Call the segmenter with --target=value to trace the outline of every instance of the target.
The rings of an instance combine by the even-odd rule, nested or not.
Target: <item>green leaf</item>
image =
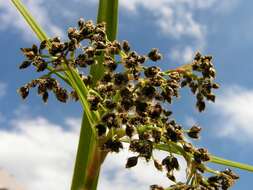
[[[35,20],[31,15],[26,8],[22,3],[20,0],[12,0],[12,2],[21,14],[28,24],[32,29],[39,39],[40,41],[47,40],[48,38],[46,34],[42,29],[36,22]]]
[[[118,0],[100,0],[99,3],[97,19],[97,23],[105,22],[106,24],[106,32],[108,39],[108,40],[112,41],[116,39],[117,34],[118,16]],[[95,85],[97,81],[103,77],[105,71],[104,67],[102,63],[104,59],[102,54],[98,59],[97,58],[98,64],[94,65],[91,66],[90,71],[91,76],[92,74],[93,80],[93,85]]]

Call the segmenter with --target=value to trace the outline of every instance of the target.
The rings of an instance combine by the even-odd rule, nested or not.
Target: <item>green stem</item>
[[[82,123],[79,140],[76,158],[74,171],[72,181],[71,190],[77,190],[81,189],[86,190],[85,188],[86,184],[86,177],[88,174],[88,170],[90,163],[93,158],[94,151],[96,147],[96,137],[92,130],[92,125],[88,126],[89,124],[88,118],[84,111]]]
[[[253,172],[253,167],[252,165],[244,164],[230,160],[225,159],[212,155],[211,154],[211,158],[210,162],[221,165],[225,165],[231,167],[237,168],[248,171]]]
[[[118,0],[100,0],[99,3],[97,19],[97,23],[105,22],[106,24],[106,32],[108,40],[111,41],[115,40],[117,35],[118,15]],[[93,81],[93,85],[95,86],[97,81],[103,77],[105,70],[105,69],[102,63],[103,63],[104,58],[103,53],[102,55],[98,57],[97,62],[98,60],[98,64],[94,65],[91,66],[90,71],[91,76],[92,74]]]

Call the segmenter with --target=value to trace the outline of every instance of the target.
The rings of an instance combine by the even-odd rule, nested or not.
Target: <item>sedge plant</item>
[[[217,171],[207,166],[208,162],[241,169],[253,172],[252,166],[224,159],[213,155],[204,148],[194,147],[187,139],[198,139],[201,128],[195,124],[189,129],[185,129],[173,119],[173,110],[169,107],[179,95],[181,88],[189,88],[196,99],[196,107],[200,113],[205,110],[206,101],[215,102],[215,96],[213,91],[220,87],[215,81],[216,74],[211,56],[206,56],[196,53],[193,61],[178,68],[163,71],[159,66],[159,61],[163,58],[158,49],[152,49],[145,55],[140,55],[132,49],[127,41],[120,42],[116,40],[118,16],[118,0],[99,0],[97,21],[96,25],[90,20],[79,19],[77,26],[67,30],[68,40],[64,41],[57,37],[49,38],[35,20],[20,0],[11,0],[36,35],[40,41],[39,45],[33,45],[29,48],[20,48],[26,59],[20,64],[20,69],[31,67],[37,72],[44,73],[38,78],[34,79],[21,87],[18,91],[24,100],[32,88],[36,88],[43,101],[47,102],[51,93],[61,102],[65,103],[70,99],[79,102],[83,110],[83,115],[75,164],[71,186],[71,190],[96,190],[99,177],[100,169],[107,155],[113,152],[119,152],[123,147],[123,143],[129,144],[129,151],[136,152],[136,156],[129,157],[126,163],[126,168],[131,168],[137,165],[139,158],[154,163],[154,168],[160,172],[164,172],[173,185],[166,187],[162,187],[158,184],[150,184],[151,190],[178,189],[203,189],[212,190],[230,188],[239,177],[229,169]],[[184,158],[187,164],[185,182],[178,182],[173,173],[180,168],[177,156]],[[153,150],[161,150],[167,152],[167,156],[163,160],[159,160],[153,155]],[[156,66],[149,66],[147,62],[155,62]],[[120,64],[123,69],[116,69]]]

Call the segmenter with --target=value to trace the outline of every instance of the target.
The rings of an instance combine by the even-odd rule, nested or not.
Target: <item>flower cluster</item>
[[[46,103],[48,96],[48,91],[52,91],[60,102],[66,102],[70,96],[78,102],[78,95],[76,91],[69,92],[61,86],[57,80],[52,78],[51,74],[64,73],[64,69],[73,68],[77,70],[91,67],[99,64],[105,71],[96,82],[90,74],[85,75],[80,72],[80,76],[89,91],[87,98],[91,110],[99,112],[101,117],[94,127],[103,150],[110,152],[119,152],[123,147],[122,142],[128,142],[130,150],[137,155],[127,159],[126,168],[130,168],[136,166],[139,159],[153,160],[155,168],[161,172],[165,169],[168,178],[175,183],[169,189],[183,189],[187,190],[194,189],[228,189],[238,177],[229,170],[219,172],[215,171],[215,176],[207,178],[203,173],[210,171],[204,164],[211,159],[208,152],[205,148],[197,148],[187,141],[186,136],[198,140],[201,127],[194,125],[189,129],[185,129],[174,120],[172,116],[173,112],[168,105],[172,104],[175,98],[179,97],[181,88],[189,87],[196,98],[196,107],[200,112],[204,111],[206,101],[216,101],[212,90],[219,88],[218,84],[214,82],[215,72],[211,56],[203,56],[198,52],[191,63],[172,70],[162,71],[157,62],[154,66],[147,66],[149,61],[156,62],[161,60],[162,56],[158,49],[153,49],[145,55],[140,55],[132,50],[128,42],[110,41],[106,37],[105,22],[95,25],[90,21],[79,19],[78,28],[69,28],[68,33],[68,41],[62,42],[58,37],[42,42],[39,47],[35,45],[30,48],[21,48],[27,60],[21,64],[20,70],[33,65],[38,73],[49,69],[49,73],[28,83],[18,90],[24,100],[28,95],[31,88],[38,87],[38,93]],[[177,159],[176,154],[183,156],[187,163],[187,183],[177,182],[173,172],[180,169],[180,164]],[[169,155],[160,161],[154,158],[153,150],[162,145],[168,147]],[[165,189],[157,185],[152,185],[151,190],[160,190]]]

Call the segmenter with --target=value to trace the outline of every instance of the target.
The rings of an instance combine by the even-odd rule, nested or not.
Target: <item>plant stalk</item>
[[[87,134],[87,131],[83,130],[85,123],[83,123],[82,126],[79,142],[75,168],[71,190],[96,190],[101,166],[108,152],[101,151],[97,138],[96,134],[92,133]],[[97,20],[98,23],[102,22],[106,22],[106,29],[107,35],[109,40],[112,41],[116,39],[117,30],[118,14],[118,0],[100,0],[99,3],[98,13]],[[104,69],[103,62],[104,57],[100,56],[98,59],[98,64],[91,66],[90,74],[92,75],[93,81],[93,85],[102,77],[104,73]],[[89,160],[84,161],[83,158],[88,158],[84,156],[85,153],[89,154]],[[89,150],[87,150],[87,144],[90,140]],[[87,142],[87,138],[89,139]]]

